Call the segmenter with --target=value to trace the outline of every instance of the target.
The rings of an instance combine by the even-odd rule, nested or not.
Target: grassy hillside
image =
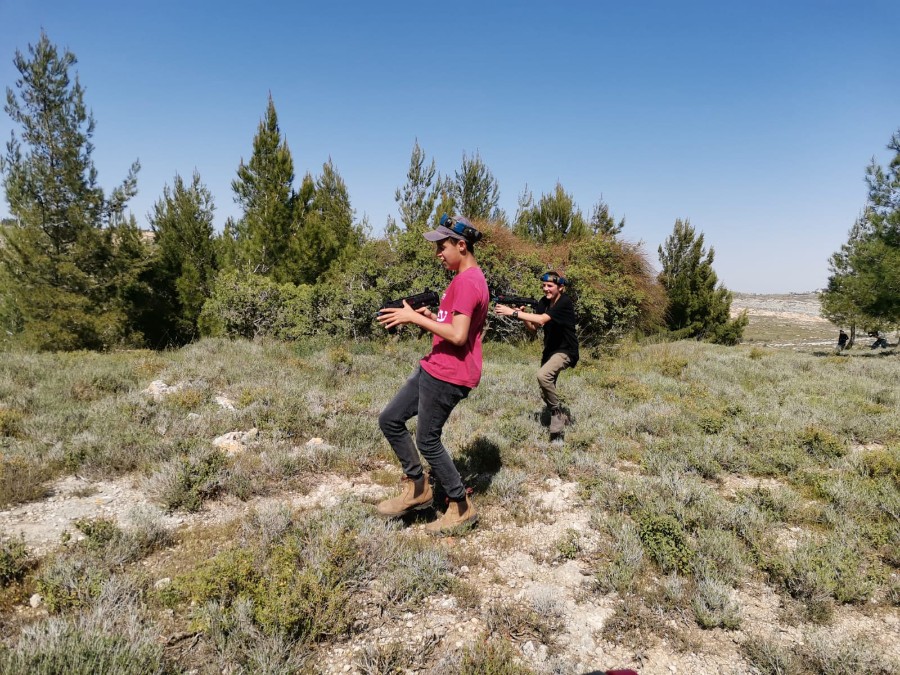
[[[896,353],[855,350],[845,356],[750,347],[724,348],[690,342],[628,347],[564,373],[559,386],[576,421],[563,444],[551,444],[538,419],[537,346],[488,345],[483,384],[453,412],[444,437],[482,513],[481,525],[460,537],[432,541],[421,530],[432,514],[394,524],[377,520],[372,504],[392,492],[401,472],[377,426],[377,415],[428,348],[426,340],[388,344],[294,345],[207,340],[172,353],[5,354],[0,369],[0,517],[6,535],[0,552],[1,672],[334,672],[569,673],[628,666],[645,673],[694,672],[779,673],[897,672],[900,592],[900,365]],[[62,541],[42,541],[26,525],[39,512],[61,524]],[[101,499],[110,484],[132,496],[89,515],[65,509]],[[76,476],[81,487],[64,495],[61,485]],[[153,380],[170,385],[155,396],[146,390]],[[143,499],[154,506],[126,511]]]

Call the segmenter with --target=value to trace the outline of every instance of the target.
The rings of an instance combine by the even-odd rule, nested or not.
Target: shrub
[[[264,336],[281,337],[291,339],[313,334],[315,315],[311,311],[313,292],[312,287],[295,285],[290,283],[280,284],[266,276],[232,270],[221,273],[215,281],[211,296],[204,305],[198,320],[198,326],[202,336],[254,338]]]
[[[4,506],[36,500],[46,496],[47,490],[44,484],[51,474],[50,467],[43,463],[37,463],[21,457],[6,457],[0,456],[0,506]]]
[[[807,426],[798,436],[798,445],[809,454],[815,457],[826,459],[843,456],[846,451],[846,444],[829,431],[813,426]]]
[[[698,625],[706,629],[719,627],[729,629],[737,629],[741,622],[740,610],[729,587],[715,578],[704,576],[699,582],[694,596],[691,603]]]
[[[11,649],[0,650],[0,672],[8,673],[92,675],[100,673],[113,673],[125,675],[173,675],[182,671],[166,660],[161,643],[143,627],[144,609],[138,600],[139,590],[122,577],[114,577],[102,583],[96,595],[96,605],[89,610],[70,617],[54,617],[24,628],[18,641]]]
[[[666,514],[658,514],[648,511],[644,511],[638,515],[638,533],[644,549],[663,571],[678,571],[685,574],[690,570],[694,557],[694,553],[689,544],[687,535],[682,526],[674,517]]]
[[[773,635],[750,635],[741,645],[741,651],[744,657],[752,666],[758,670],[760,675],[806,675],[806,671],[801,664],[801,659],[794,653],[792,648],[778,641]]]
[[[109,573],[102,561],[92,554],[79,553],[57,555],[42,565],[37,578],[37,589],[50,612],[58,612],[73,608],[88,607],[94,599],[99,596],[103,584],[109,577]]]
[[[443,672],[454,672],[460,675],[534,675],[534,671],[521,662],[521,658],[508,640],[504,639],[489,638],[465,649],[463,653],[457,668],[446,668]]]
[[[224,470],[227,460],[224,454],[216,449],[205,449],[196,454],[169,460],[148,480],[148,489],[170,511],[180,508],[190,512],[197,511],[201,508],[204,501],[216,495],[221,489],[225,477]]]
[[[5,587],[12,583],[20,580],[31,566],[32,561],[25,544],[24,537],[10,538],[0,536],[0,587]]]

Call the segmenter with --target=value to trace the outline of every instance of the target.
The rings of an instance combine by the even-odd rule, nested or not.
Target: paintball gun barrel
[[[415,310],[425,307],[438,305],[440,301],[438,294],[432,290],[426,289],[425,291],[409,296],[407,296],[386,302],[379,310],[378,315],[383,310],[393,308],[402,308],[404,299],[410,307]],[[397,329],[394,327],[387,330],[391,334],[395,333]]]
[[[492,298],[493,301],[497,303],[513,307],[528,305],[534,308],[539,301],[536,299],[527,297],[508,294],[495,294]]]

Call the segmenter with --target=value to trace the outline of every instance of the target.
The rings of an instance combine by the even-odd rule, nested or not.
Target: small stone
[[[171,578],[165,577],[158,580],[154,583],[154,587],[158,590],[164,589],[170,586],[172,582]]]
[[[37,608],[42,604],[43,600],[42,595],[35,593],[29,598],[29,603],[32,608]]]
[[[470,570],[468,566],[464,565],[460,567],[459,572],[462,575],[468,574]]]

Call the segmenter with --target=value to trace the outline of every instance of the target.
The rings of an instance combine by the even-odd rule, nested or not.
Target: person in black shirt
[[[523,306],[518,309],[499,304],[495,308],[496,314],[522,320],[530,331],[535,331],[542,326],[544,331],[544,347],[539,371],[537,376],[542,398],[550,412],[550,437],[560,437],[569,418],[561,408],[556,389],[556,381],[561,371],[575,366],[579,358],[579,349],[576,331],[576,315],[573,300],[565,293],[566,279],[556,272],[550,271],[540,277],[544,297],[539,300],[533,313],[525,312]]]

